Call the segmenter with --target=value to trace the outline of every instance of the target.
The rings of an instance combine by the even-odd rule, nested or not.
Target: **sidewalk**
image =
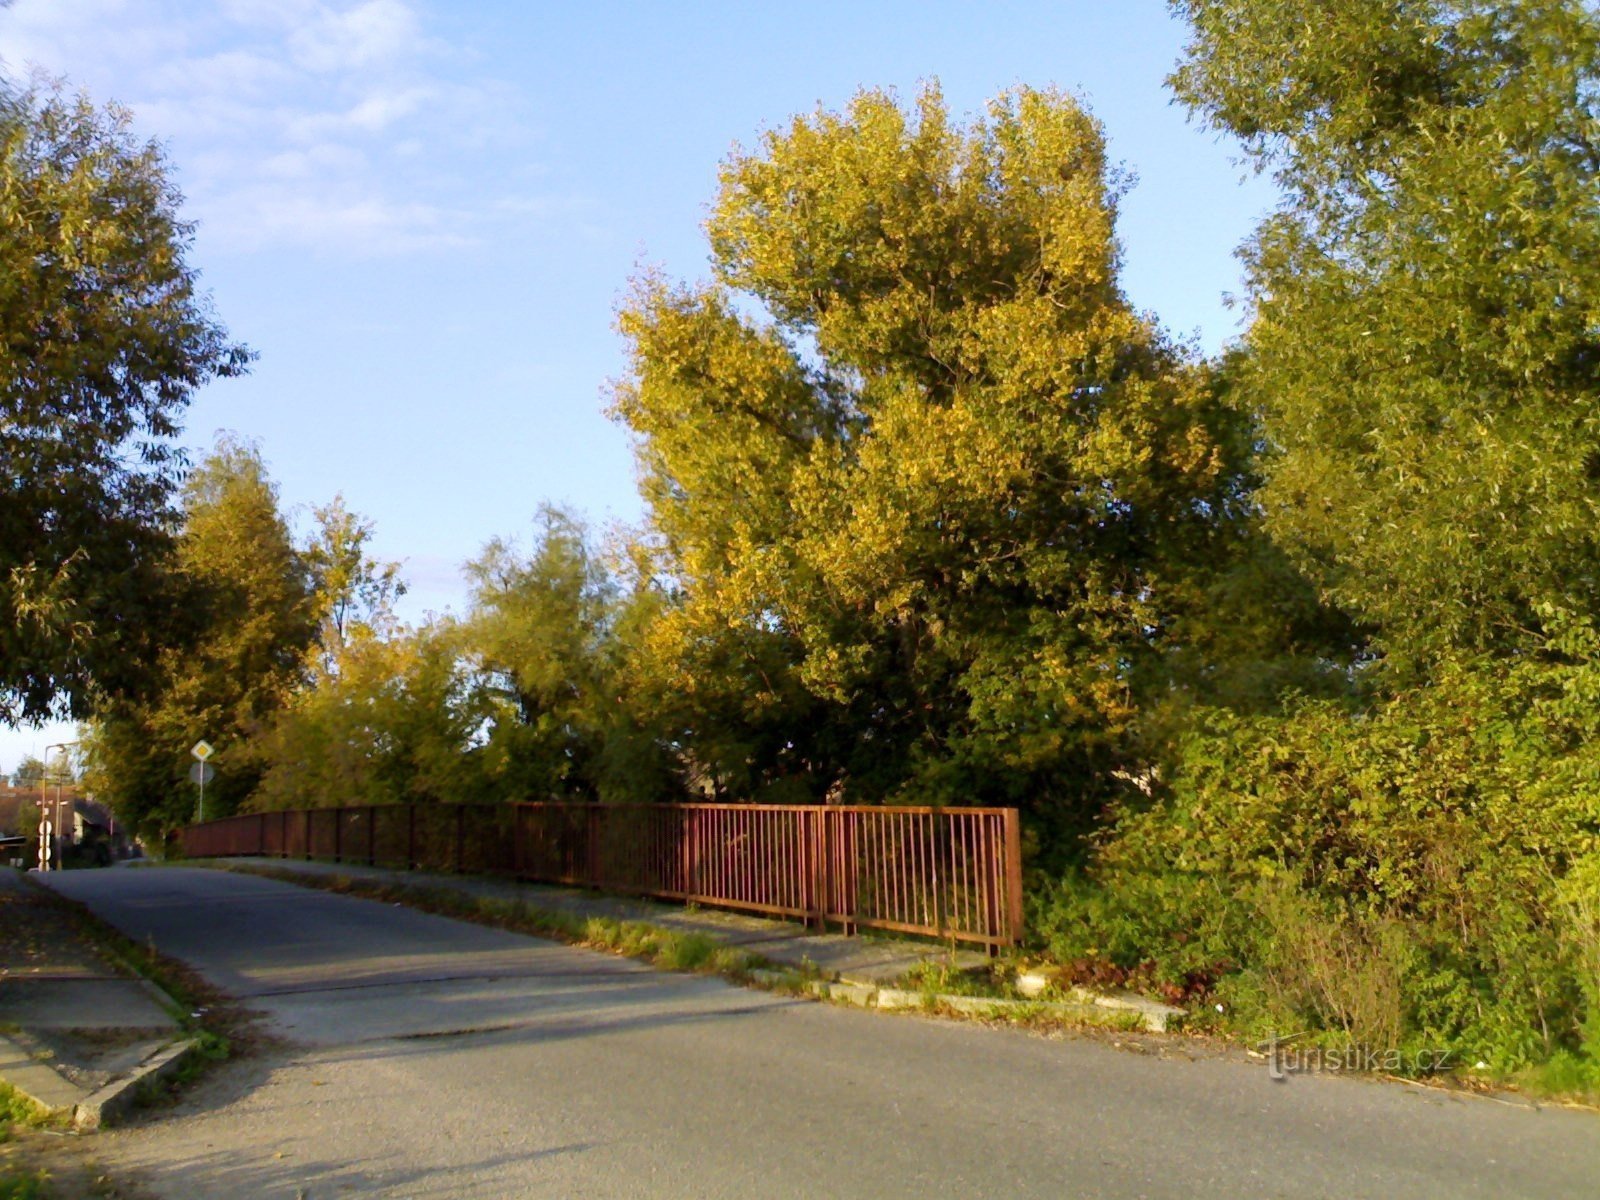
[[[525,883],[497,878],[375,868],[363,865],[262,857],[197,861],[196,865],[247,865],[314,877],[336,876],[403,885],[450,889],[475,897],[524,901],[531,907],[583,917],[599,917],[644,922],[680,933],[699,933],[791,968],[813,967],[825,977],[876,988],[893,985],[920,962],[933,961],[960,969],[979,967],[990,961],[982,951],[885,937],[817,933],[795,923],[718,910],[603,895],[575,888]]]
[[[93,1128],[119,1114],[131,1100],[133,1087],[154,1072],[162,1072],[185,1048],[171,999],[152,984],[107,959],[94,947],[66,902],[14,868],[0,866],[0,1079],[50,1111],[68,1113],[80,1128]]]

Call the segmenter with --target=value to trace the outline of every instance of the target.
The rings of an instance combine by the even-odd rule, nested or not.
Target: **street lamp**
[[[63,780],[58,772],[56,784],[55,825],[53,836],[55,840],[54,869],[61,869],[61,849],[64,840],[61,823],[62,787]],[[80,745],[78,741],[48,745],[46,751],[47,770],[51,750],[63,750]]]

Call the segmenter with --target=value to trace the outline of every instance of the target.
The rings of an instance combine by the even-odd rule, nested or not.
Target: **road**
[[[1183,1062],[1122,1051],[1107,1044],[818,1004],[734,987],[714,979],[657,972],[627,961],[382,904],[225,872],[176,869],[63,872],[48,881],[133,936],[185,961],[265,1017],[283,1044],[217,1070],[161,1119],[100,1135],[98,1158],[162,1196],[184,1198],[392,1196],[420,1198],[561,1197],[1183,1197],[1588,1197],[1600,1188],[1600,1118],[1350,1078],[1298,1077],[1275,1083],[1263,1066],[1211,1056]]]

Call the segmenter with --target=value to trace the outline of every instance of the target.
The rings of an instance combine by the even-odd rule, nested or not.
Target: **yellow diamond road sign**
[[[193,757],[203,763],[214,753],[213,747],[205,741],[201,740],[194,745],[191,750]]]

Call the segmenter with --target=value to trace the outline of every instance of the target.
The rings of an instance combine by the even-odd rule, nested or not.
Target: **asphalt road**
[[[135,937],[185,961],[267,1018],[286,1046],[219,1069],[162,1118],[99,1136],[98,1157],[163,1197],[184,1198],[393,1196],[422,1198],[569,1197],[1203,1197],[1592,1197],[1600,1194],[1600,1116],[1521,1107],[1404,1086],[1328,1076],[1273,1081],[1262,1065],[1207,1057],[1177,1062],[1099,1044],[788,999],[390,906],[223,872],[163,869],[66,872],[47,880]]]

